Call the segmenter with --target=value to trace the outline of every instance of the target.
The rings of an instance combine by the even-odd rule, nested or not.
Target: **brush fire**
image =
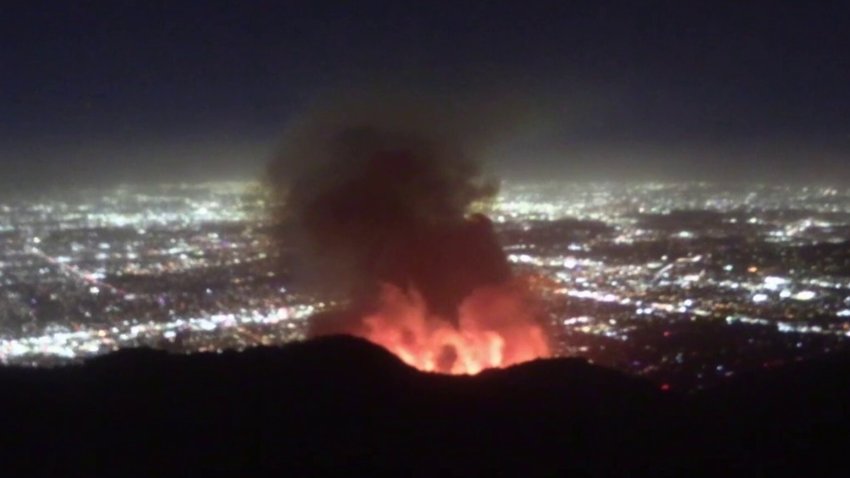
[[[360,336],[386,348],[406,363],[424,371],[453,374],[475,374],[487,368],[503,367],[549,355],[549,345],[529,286],[514,276],[489,221],[483,214],[470,212],[475,205],[484,204],[498,192],[493,182],[483,178],[464,147],[463,128],[451,127],[440,133],[397,117],[376,125],[374,114],[364,123],[350,125],[352,114],[333,116],[344,121],[311,121],[292,132],[272,170],[273,183],[284,195],[283,221],[296,226],[311,253],[313,270],[321,271],[323,287],[347,291],[350,309],[316,321],[311,336],[342,333]],[[451,124],[432,121],[428,124]]]

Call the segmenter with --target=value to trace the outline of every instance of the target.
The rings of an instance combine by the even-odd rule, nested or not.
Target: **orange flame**
[[[404,290],[391,284],[383,284],[378,311],[362,319],[364,327],[358,335],[386,348],[408,364],[423,371],[457,374],[475,374],[484,369],[504,367],[550,355],[544,328],[537,322],[526,291],[515,284],[483,287],[474,291],[459,305],[457,326],[443,318],[430,314],[422,295],[416,289]]]

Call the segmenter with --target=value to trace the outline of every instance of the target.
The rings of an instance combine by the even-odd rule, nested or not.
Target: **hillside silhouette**
[[[20,476],[198,476],[211,471],[237,476],[371,475],[380,471],[399,476],[656,476],[694,474],[714,476],[800,476],[827,469],[841,473],[841,460],[850,440],[850,360],[844,356],[797,364],[732,381],[720,387],[692,396],[661,392],[655,384],[575,359],[548,359],[465,377],[426,374],[410,368],[383,349],[356,338],[337,336],[279,347],[215,354],[177,355],[144,349],[127,350],[96,358],[83,365],[40,370],[17,368],[0,369],[0,411],[5,430],[0,439],[0,467],[21,470]]]

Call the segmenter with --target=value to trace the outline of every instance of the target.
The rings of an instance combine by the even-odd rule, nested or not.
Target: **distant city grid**
[[[663,389],[696,390],[715,384],[727,377],[848,348],[850,341],[850,189],[756,185],[731,186],[700,183],[506,183],[494,203],[487,206],[511,264],[539,290],[557,355],[581,357],[655,380]],[[219,351],[305,339],[306,320],[315,312],[334,307],[334,301],[299,286],[293,269],[300,251],[280,246],[272,240],[271,199],[260,185],[249,182],[116,188],[0,203],[0,362],[7,364],[43,366],[68,362],[127,347],[147,346],[178,352]]]

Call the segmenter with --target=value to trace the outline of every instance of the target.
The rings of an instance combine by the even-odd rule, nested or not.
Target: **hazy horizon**
[[[0,20],[0,49],[6,73],[0,81],[0,106],[7,120],[0,125],[0,185],[18,188],[176,179],[182,181],[258,176],[275,153],[284,132],[315,105],[335,96],[370,92],[380,107],[393,107],[393,99],[379,93],[391,90],[450,106],[473,100],[496,113],[470,119],[467,127],[496,118],[506,131],[491,136],[482,159],[494,173],[522,177],[605,178],[674,178],[689,179],[848,182],[843,167],[850,155],[847,121],[850,102],[846,81],[850,72],[840,53],[850,40],[839,1],[804,5],[797,2],[721,2],[702,5],[662,3],[653,8],[605,1],[579,5],[544,1],[524,3],[426,2],[402,5],[392,2],[367,1],[333,6],[319,2],[209,4],[198,2],[136,4],[105,2],[52,4],[50,9],[37,2],[16,2]]]

